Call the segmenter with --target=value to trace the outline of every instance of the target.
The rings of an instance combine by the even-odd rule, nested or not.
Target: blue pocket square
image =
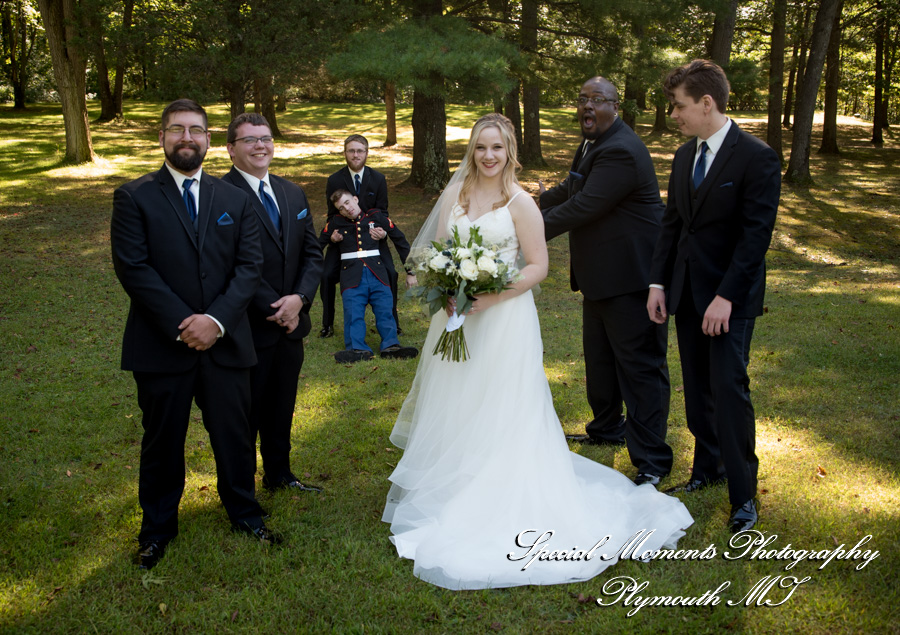
[[[574,179],[572,180],[580,180],[584,178],[585,177],[581,174],[573,171],[569,171],[569,175]]]
[[[219,217],[216,224],[222,226],[235,224],[230,215],[226,212]]]
[[[719,186],[720,188],[731,187],[734,185],[733,182],[728,182]]]
[[[307,217],[308,213],[308,208],[304,208],[297,216],[297,220],[301,220],[306,217]]]

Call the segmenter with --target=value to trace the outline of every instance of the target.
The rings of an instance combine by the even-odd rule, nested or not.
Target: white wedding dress
[[[636,486],[621,473],[569,451],[555,410],[544,370],[540,326],[531,291],[467,317],[464,326],[470,357],[465,363],[445,361],[431,353],[448,320],[445,312],[438,312],[432,320],[413,384],[389,439],[405,451],[392,476],[383,521],[391,523],[392,541],[401,557],[414,560],[414,574],[425,581],[449,589],[473,589],[576,582],[592,578],[616,562],[618,550],[643,529],[639,553],[673,545],[693,521],[681,502],[646,485]],[[519,246],[508,207],[497,208],[472,222],[457,204],[449,222],[457,225],[464,240],[473,225],[478,226],[485,243],[505,244],[500,257],[514,266]],[[606,536],[611,537],[587,559],[586,553]],[[558,553],[549,561],[547,555],[560,549],[568,552],[570,559]],[[529,549],[542,535],[545,541]]]

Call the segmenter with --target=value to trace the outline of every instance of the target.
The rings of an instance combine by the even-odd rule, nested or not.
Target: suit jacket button
[[[206,279],[207,275],[205,272],[203,272],[200,277],[202,278],[200,279]]]

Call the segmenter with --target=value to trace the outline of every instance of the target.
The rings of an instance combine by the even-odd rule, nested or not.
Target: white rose
[[[478,269],[483,272],[487,273],[492,276],[496,276],[498,271],[497,265],[495,261],[488,257],[483,255],[478,259],[477,264]]]
[[[478,276],[478,267],[475,261],[468,259],[463,259],[459,265],[460,276],[467,280],[475,280]]]
[[[440,253],[432,258],[429,263],[430,268],[435,271],[442,271],[447,268],[450,263],[450,259],[442,253]]]
[[[465,247],[460,247],[455,250],[455,254],[457,259],[462,260],[472,258],[472,254],[471,250]]]
[[[497,257],[497,253],[494,251],[490,249],[483,249],[480,255],[489,258],[493,260]]]

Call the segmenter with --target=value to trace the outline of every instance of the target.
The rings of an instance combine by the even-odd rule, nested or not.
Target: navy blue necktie
[[[700,154],[693,173],[693,182],[695,189],[698,189],[705,177],[706,169],[706,154],[708,147],[707,143],[705,141],[701,143],[700,150]]]
[[[280,233],[281,229],[281,224],[280,215],[275,203],[271,196],[265,191],[265,182],[261,180],[259,187],[259,196],[276,230]]]
[[[355,188],[355,192],[357,196],[359,195],[360,191],[361,182],[359,173],[358,175],[357,173],[354,178]]]
[[[195,200],[190,190],[195,179],[185,179],[182,184],[183,190],[183,199],[192,223],[196,225],[197,209]]]

